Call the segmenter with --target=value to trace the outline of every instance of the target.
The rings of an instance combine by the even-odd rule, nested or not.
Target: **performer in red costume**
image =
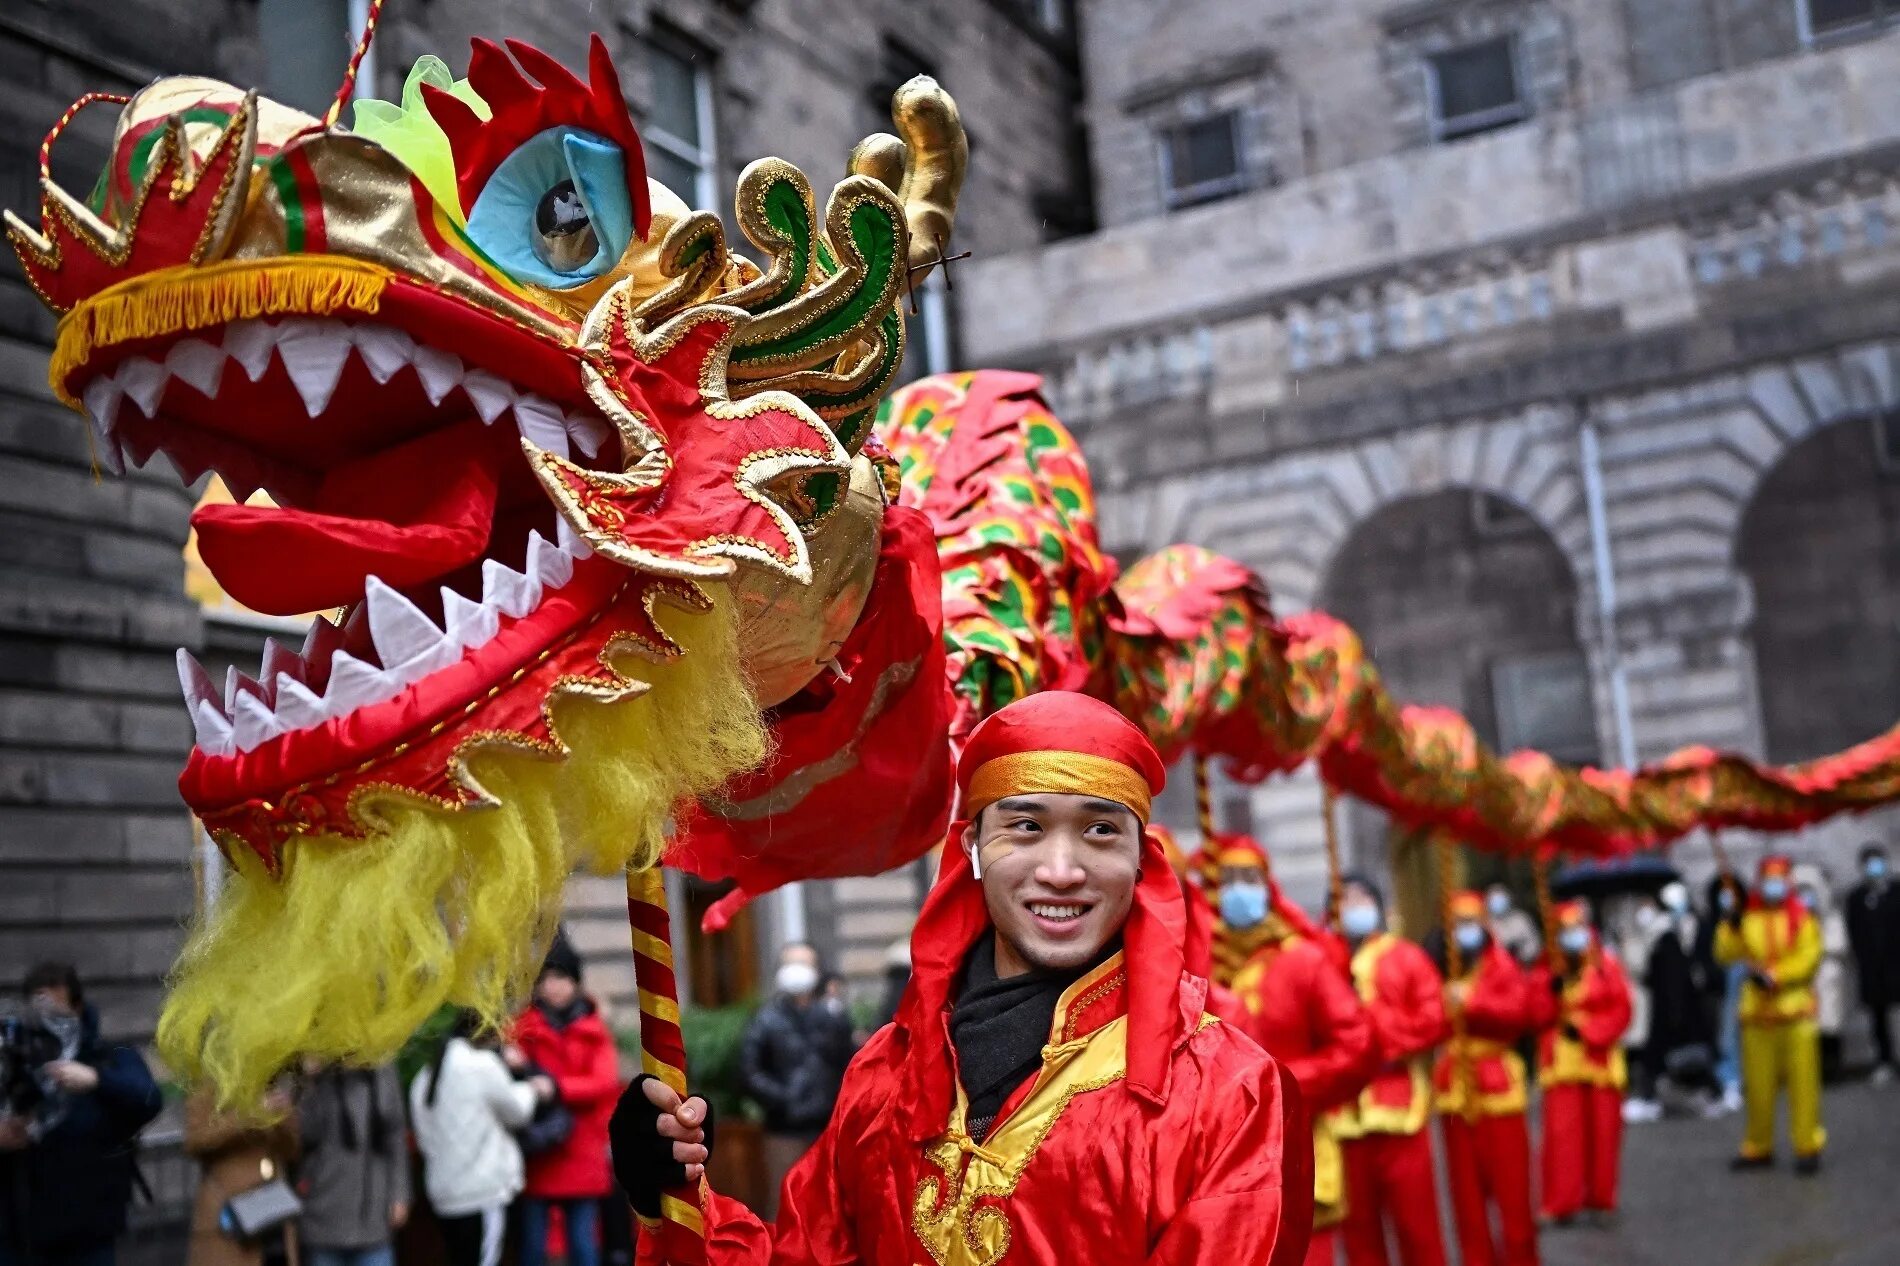
[[[1568,1224],[1584,1209],[1607,1216],[1616,1210],[1623,1124],[1622,1112],[1626,1075],[1625,1058],[1619,1042],[1632,1017],[1632,996],[1626,976],[1616,957],[1602,945],[1590,924],[1588,904],[1577,899],[1559,904],[1553,913],[1559,970],[1539,969],[1530,991],[1539,1011],[1538,1079],[1543,1092],[1542,1149],[1542,1212],[1556,1224]]]
[[[1387,930],[1382,895],[1368,878],[1347,875],[1341,888],[1340,927],[1352,951],[1351,966],[1354,987],[1371,1015],[1380,1061],[1379,1071],[1357,1099],[1336,1110],[1333,1127],[1342,1141],[1347,1184],[1347,1208],[1341,1231],[1347,1266],[1387,1266],[1387,1224],[1396,1236],[1401,1266],[1444,1266],[1446,1260],[1439,1220],[1429,1124],[1431,1112],[1430,1054],[1450,1034],[1440,974],[1421,947]]]
[[[1538,1255],[1531,1195],[1531,1149],[1526,1119],[1527,1093],[1525,1065],[1511,1046],[1531,1028],[1535,1017],[1529,982],[1512,956],[1490,935],[1483,894],[1466,890],[1452,896],[1450,933],[1462,970],[1449,978],[1445,995],[1454,1033],[1435,1063],[1434,1082],[1445,1147],[1454,1216],[1463,1266],[1536,1266]],[[1491,1209],[1496,1209],[1499,1236],[1493,1239]]]
[[[1266,853],[1254,840],[1243,836],[1218,836],[1213,843],[1219,850],[1222,923],[1261,938],[1260,944],[1235,976],[1231,987],[1245,1012],[1246,1030],[1293,1075],[1314,1122],[1315,1229],[1305,1260],[1312,1266],[1333,1266],[1339,1223],[1346,1213],[1345,1166],[1328,1112],[1357,1096],[1377,1068],[1378,1054],[1372,1021],[1341,965],[1338,942],[1316,929],[1282,895],[1271,877]]]
[[[1186,920],[1180,883],[1145,821],[1166,775],[1151,743],[1109,706],[1078,695],[1052,691],[1007,706],[974,729],[957,770],[964,812],[913,935],[913,976],[894,1023],[877,1033],[851,1065],[829,1128],[785,1180],[775,1228],[703,1184],[707,1105],[644,1077],[625,1096],[615,1118],[615,1167],[636,1208],[656,1209],[666,1180],[698,1180],[712,1266],[743,1263],[986,1266],[1297,1263],[1305,1252],[1313,1192],[1306,1118],[1288,1074],[1241,1033],[1204,1012],[1205,982],[1183,970]]]
[[[1209,981],[1205,1007],[1208,1012],[1227,1022],[1241,1025],[1244,1031],[1244,1011],[1231,991],[1223,985],[1214,982],[1213,950],[1215,914],[1205,892],[1191,876],[1191,862],[1170,829],[1160,824],[1149,824],[1149,833],[1158,839],[1182,887],[1187,917],[1187,931],[1185,941],[1185,964],[1188,971]]]

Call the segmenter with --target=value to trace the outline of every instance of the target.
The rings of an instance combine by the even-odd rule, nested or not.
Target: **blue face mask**
[[[1887,858],[1875,856],[1868,858],[1864,866],[1864,872],[1868,878],[1877,880],[1885,878],[1890,873]]]
[[[1454,934],[1458,946],[1467,953],[1475,953],[1483,949],[1486,941],[1486,933],[1481,925],[1469,922],[1462,922],[1456,926]]]
[[[1350,940],[1361,940],[1371,935],[1379,929],[1380,917],[1377,907],[1369,904],[1356,904],[1343,908],[1340,917],[1341,929]]]
[[[1486,904],[1489,914],[1494,918],[1502,918],[1512,910],[1512,900],[1507,891],[1493,891],[1487,895]]]
[[[1786,880],[1778,877],[1774,877],[1763,880],[1760,887],[1760,895],[1765,902],[1772,905],[1781,904],[1786,898],[1788,894],[1788,886]]]
[[[1267,890],[1263,885],[1231,884],[1222,885],[1219,900],[1220,911],[1223,922],[1233,928],[1251,928],[1265,920],[1267,909]]]
[[[1732,912],[1736,904],[1735,892],[1729,888],[1725,887],[1718,890],[1717,903],[1721,910],[1725,912]]]
[[[1558,944],[1565,952],[1576,955],[1584,953],[1589,947],[1589,934],[1588,929],[1573,927],[1563,929],[1558,936]]]

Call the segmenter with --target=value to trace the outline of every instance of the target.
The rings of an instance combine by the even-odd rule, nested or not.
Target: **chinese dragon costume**
[[[270,642],[258,671],[216,682],[181,652],[181,678],[197,736],[180,789],[234,866],[225,894],[183,953],[159,1037],[173,1068],[246,1102],[293,1056],[382,1058],[446,1000],[498,1015],[526,989],[572,870],[630,871],[647,899],[661,860],[736,883],[734,903],[797,879],[881,872],[935,846],[952,812],[952,745],[996,707],[1044,688],[1084,689],[1139,723],[1169,760],[1192,751],[1251,781],[1315,760],[1331,785],[1489,848],[1615,853],[1719,821],[1785,827],[1892,798],[1900,784],[1897,736],[1786,770],[1696,750],[1639,771],[1569,770],[1536,753],[1492,756],[1457,715],[1395,705],[1349,629],[1317,612],[1277,622],[1259,578],[1238,563],[1181,545],[1118,572],[1098,543],[1088,468],[1028,374],[993,371],[934,377],[889,394],[905,353],[902,302],[949,242],[967,151],[953,101],[926,78],[896,93],[895,132],[864,140],[822,205],[803,172],[766,157],[739,176],[732,220],[762,263],[734,250],[722,221],[651,182],[613,63],[597,38],[583,76],[526,44],[476,42],[463,79],[432,57],[414,66],[399,102],[362,101],[323,120],[209,78],[163,78],[122,102],[107,166],[84,197],[44,178],[38,224],[6,218],[27,279],[59,317],[51,387],[89,420],[97,465],[114,473],[163,453],[189,482],[215,470],[235,497],[193,516],[202,557],[229,595],[266,614],[320,612],[300,650]],[[663,910],[633,902],[649,1029],[677,1036]]]

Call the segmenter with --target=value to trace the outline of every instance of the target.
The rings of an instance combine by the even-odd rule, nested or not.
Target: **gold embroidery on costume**
[[[1076,1096],[1106,1087],[1123,1078],[1126,1070],[1126,1016],[1120,1016],[1080,1039],[1044,1047],[1044,1066],[1030,1095],[996,1126],[989,1138],[979,1143],[967,1134],[967,1099],[959,1086],[948,1131],[924,1153],[933,1168],[920,1183],[913,1198],[913,1231],[938,1266],[994,1266],[1006,1256],[1013,1240],[1010,1216],[1002,1202],[1010,1198],[1036,1153]],[[1094,988],[1121,975],[1120,955],[1069,987],[1051,1029],[1059,1034]]]

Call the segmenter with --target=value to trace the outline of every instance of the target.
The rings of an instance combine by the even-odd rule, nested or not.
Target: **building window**
[[[1201,119],[1175,124],[1164,131],[1160,148],[1164,188],[1169,208],[1180,208],[1225,197],[1245,189],[1245,172],[1241,158],[1238,111],[1227,111]]]
[[[1434,138],[1441,141],[1454,140],[1510,125],[1528,117],[1529,109],[1521,93],[1517,71],[1514,40],[1507,35],[1428,56],[1427,68],[1430,87]]]
[[[652,91],[650,108],[641,131],[650,176],[698,210],[718,210],[719,198],[716,160],[712,77],[708,52],[671,32],[656,31],[649,36],[647,44]]]
[[[1525,748],[1538,750],[1569,764],[1591,764],[1600,759],[1589,671],[1583,654],[1572,652],[1517,657],[1500,661],[1492,665],[1491,676],[1499,748],[1503,753]]]
[[[1893,20],[1900,11],[1900,0],[1796,0],[1803,40],[1809,43],[1839,35],[1849,35],[1869,31]]]

